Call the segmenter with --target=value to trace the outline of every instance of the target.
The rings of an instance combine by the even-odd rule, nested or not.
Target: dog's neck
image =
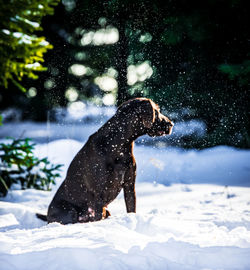
[[[131,133],[133,134],[128,134],[128,140],[132,142],[131,143],[137,139],[137,138],[146,134],[146,132],[145,128],[134,128],[134,132]]]
[[[123,148],[129,145],[133,144],[133,143],[137,138],[146,134],[146,130],[143,125],[143,124],[139,122],[139,119],[135,119],[131,121],[130,119],[126,118],[124,118],[121,122],[116,116],[116,115],[107,122],[102,128],[101,128],[103,132],[105,129],[105,134],[108,140],[110,141],[111,145],[115,145],[119,148]]]

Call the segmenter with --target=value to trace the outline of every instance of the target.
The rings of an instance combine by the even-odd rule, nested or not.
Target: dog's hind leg
[[[110,212],[108,212],[110,211],[105,208],[107,207],[103,207],[102,218],[105,219],[109,217],[110,216],[111,216]]]
[[[66,201],[60,201],[60,203],[57,203],[50,207],[49,208],[48,214],[47,217],[48,223],[57,222],[61,223],[62,224],[77,223],[78,221],[78,212],[75,206],[72,204]]]

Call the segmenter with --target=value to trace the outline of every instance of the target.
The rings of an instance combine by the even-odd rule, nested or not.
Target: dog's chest
[[[126,156],[122,155],[116,155],[118,156],[108,158],[106,162],[106,170],[110,173],[117,175],[122,175],[133,166],[133,161],[131,157],[127,155]]]
[[[126,172],[130,169],[133,164],[133,163],[132,159],[128,156],[127,156],[120,155],[115,157],[107,159],[106,166],[106,171],[107,175],[106,182],[106,188],[108,189],[120,191],[123,185],[125,180],[125,176]]]
[[[124,169],[120,169],[118,165],[112,172],[109,172],[108,176],[106,179],[104,188],[102,193],[102,197],[105,203],[107,203],[107,204],[114,200],[120,192],[123,186],[125,178],[125,171]]]

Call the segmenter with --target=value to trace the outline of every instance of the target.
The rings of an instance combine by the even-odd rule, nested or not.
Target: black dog
[[[115,199],[123,187],[127,212],[136,212],[135,177],[136,179],[136,165],[133,153],[133,144],[135,139],[145,134],[152,136],[161,136],[167,134],[171,134],[173,123],[165,116],[159,112],[159,107],[152,100],[144,98],[136,98],[123,103],[118,109],[115,115],[95,133],[89,137],[87,142],[74,158],[69,167],[66,178],[58,190],[49,206],[47,216],[37,214],[38,217],[49,222],[58,222],[63,224],[94,221],[100,220],[107,217],[111,214],[106,209],[107,205]]]

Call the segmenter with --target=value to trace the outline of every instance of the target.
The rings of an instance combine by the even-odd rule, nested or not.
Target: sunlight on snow
[[[100,76],[96,78],[95,78],[94,82],[104,91],[112,91],[116,89],[117,89],[118,85],[116,79],[113,78],[109,76],[103,75],[105,76]]]
[[[143,43],[146,43],[151,41],[152,39],[152,35],[151,34],[147,32],[147,33],[144,34],[140,36],[139,41]]]
[[[95,31],[90,31],[86,33],[84,33],[81,39],[81,45],[84,46],[92,44],[97,46],[102,45],[114,44],[114,43],[118,42],[119,38],[119,33],[117,28],[112,27],[108,27],[106,28],[102,28]]]
[[[82,76],[86,74],[87,73],[87,69],[84,65],[78,64],[74,64],[69,68],[69,72],[76,76]]]
[[[127,78],[128,82],[129,85],[133,85],[137,82],[139,81],[143,81],[151,77],[153,73],[153,70],[151,66],[150,65],[149,61],[146,61],[138,65],[130,65],[128,68]]]
[[[165,166],[165,164],[162,160],[154,158],[150,158],[150,160],[149,160],[152,165],[162,171],[163,171],[163,170]]]
[[[65,95],[65,97],[71,102],[72,102],[76,101],[79,95],[77,91],[74,87],[70,87],[66,90]]]
[[[34,63],[25,65],[26,68],[33,69],[39,68],[41,65],[40,63],[36,62]]]
[[[78,118],[84,116],[85,112],[86,106],[82,101],[75,101],[77,102],[73,102],[69,104],[67,109],[70,115],[74,118]]]
[[[109,106],[114,105],[115,103],[115,96],[112,94],[106,94],[105,96],[104,94],[103,101],[104,105]]]
[[[48,79],[50,80],[46,80],[44,83],[44,87],[47,89],[52,89],[55,85],[55,81],[52,79]]]
[[[35,97],[37,94],[37,89],[34,87],[33,87],[29,88],[29,90],[27,92],[27,96],[30,97]]]

